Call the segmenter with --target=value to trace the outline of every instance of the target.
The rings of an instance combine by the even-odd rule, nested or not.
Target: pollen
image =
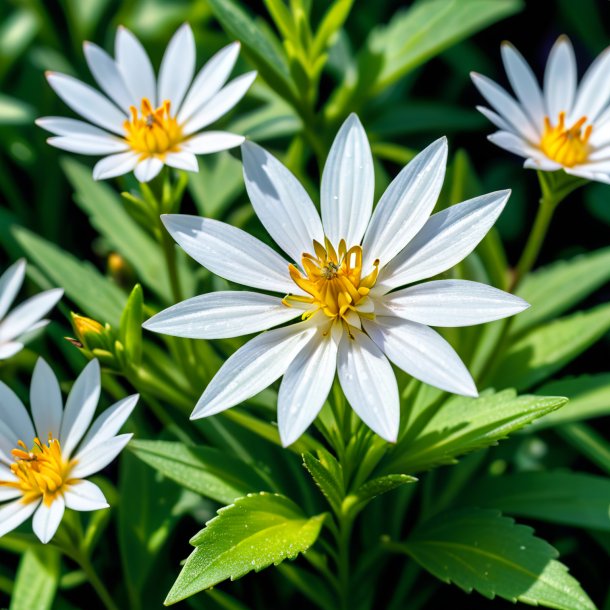
[[[178,152],[183,139],[182,130],[175,117],[170,116],[170,101],[164,101],[162,105],[155,109],[147,98],[142,98],[140,111],[134,106],[130,106],[131,119],[124,121],[125,137],[132,150],[141,155],[141,159],[153,156],[163,160],[166,153],[171,152]]]
[[[583,129],[584,125],[587,121],[587,117],[583,116],[570,127],[566,127],[565,122],[566,116],[565,112],[560,112],[556,126],[552,125],[549,117],[545,117],[545,127],[540,146],[541,150],[546,154],[548,158],[566,167],[572,167],[586,161],[589,151],[588,143],[592,130],[592,124]]]
[[[22,501],[27,504],[42,499],[45,505],[50,506],[57,496],[61,494],[69,480],[69,475],[74,463],[66,461],[63,457],[59,441],[50,437],[47,444],[43,444],[38,438],[34,438],[34,444],[30,451],[23,441],[18,441],[18,447],[11,451],[14,461],[9,467],[17,480],[13,481],[0,481],[0,486],[16,488],[23,493]]]
[[[354,315],[370,315],[358,309],[363,303],[376,281],[378,273],[379,261],[374,261],[373,270],[362,278],[362,267],[363,259],[361,246],[357,245],[347,249],[345,240],[341,240],[337,251],[327,238],[324,245],[314,240],[313,245],[314,254],[304,253],[302,259],[304,274],[294,265],[289,265],[289,273],[294,282],[310,296],[287,295],[284,300],[285,305],[308,304],[314,305],[302,317],[306,319],[321,310],[328,317],[350,324]]]

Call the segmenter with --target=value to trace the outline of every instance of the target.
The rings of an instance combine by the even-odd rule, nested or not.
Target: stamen
[[[560,112],[557,124],[554,128],[548,115],[544,120],[545,129],[540,144],[540,148],[549,158],[566,167],[572,167],[585,161],[589,153],[588,141],[591,135],[593,127],[592,125],[587,126],[583,133],[582,129],[587,121],[587,117],[583,116],[568,129],[565,128],[566,112]]]

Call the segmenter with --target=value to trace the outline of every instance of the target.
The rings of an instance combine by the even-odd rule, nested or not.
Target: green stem
[[[339,582],[340,606],[341,610],[349,610],[350,606],[350,544],[353,521],[353,518],[344,516],[339,519],[338,544],[338,578]]]
[[[160,238],[166,263],[173,299],[175,303],[182,302],[183,296],[178,271],[175,246],[171,237],[163,225],[159,216],[159,222]]]
[[[86,575],[89,582],[95,590],[107,610],[119,610],[119,607],[115,603],[111,595],[97,574],[89,559],[79,553],[75,558],[78,563]]]

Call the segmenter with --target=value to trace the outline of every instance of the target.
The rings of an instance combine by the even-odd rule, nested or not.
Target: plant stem
[[[159,216],[159,222],[160,238],[166,263],[173,299],[175,303],[182,301],[183,297],[178,272],[175,247],[172,239],[163,225]]]
[[[350,542],[353,522],[353,518],[344,516],[339,519],[338,544],[338,575],[341,610],[349,610],[350,606]]]
[[[115,603],[111,595],[97,574],[93,566],[87,557],[80,554],[74,557],[85,573],[89,582],[95,590],[107,610],[119,610],[119,607]]]

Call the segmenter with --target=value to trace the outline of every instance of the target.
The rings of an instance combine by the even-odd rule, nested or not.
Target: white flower
[[[10,358],[21,350],[31,334],[47,325],[50,321],[42,319],[62,297],[63,289],[52,289],[33,296],[16,307],[9,313],[7,313],[22,285],[25,276],[26,264],[24,260],[19,260],[5,271],[0,278],[0,360]]]
[[[22,402],[12,390],[0,381],[0,504],[0,537],[11,531],[33,515],[33,531],[44,544],[54,536],[66,508],[81,511],[91,511],[109,507],[99,487],[84,479],[108,465],[120,452],[131,438],[131,434],[116,435],[134,408],[138,399],[137,395],[123,399],[108,409],[89,427],[95,413],[100,393],[100,369],[97,360],[92,360],[78,377],[71,390],[64,410],[58,380],[46,362],[41,357],[37,362],[32,379],[30,393],[33,422]]]
[[[438,139],[410,162],[390,185],[373,211],[374,175],[372,157],[367,137],[357,117],[351,114],[336,136],[323,172],[321,188],[322,219],[305,190],[288,169],[258,145],[247,142],[242,145],[245,181],[256,215],[292,263],[259,240],[233,226],[214,220],[184,215],[163,216],[164,225],[183,249],[203,266],[226,279],[266,291],[287,295],[283,298],[249,291],[216,292],[192,298],[165,310],[145,323],[147,329],[176,336],[211,339],[233,337],[262,331],[301,317],[302,321],[260,334],[232,355],[209,384],[192,414],[193,419],[212,415],[252,397],[283,375],[278,398],[278,423],[283,444],[294,442],[314,419],[328,396],[336,371],[346,398],[363,421],[384,439],[395,441],[399,425],[399,394],[390,362],[417,378],[447,391],[476,396],[474,381],[453,349],[431,326],[460,326],[486,322],[512,315],[528,307],[522,299],[472,281],[452,280],[434,281],[391,293],[396,288],[437,275],[453,266],[471,252],[495,222],[509,195],[508,191],[492,193],[453,206],[429,218],[443,183],[447,153],[446,138]]]
[[[524,167],[546,171],[563,170],[567,173],[587,179],[610,183],[610,48],[601,53],[589,68],[578,86],[576,63],[572,46],[567,36],[560,36],[550,52],[545,71],[542,92],[530,67],[518,51],[508,42],[503,43],[501,49],[503,62],[511,85],[516,95],[517,101],[501,87],[487,77],[475,73],[471,75],[474,83],[495,111],[482,107],[477,107],[500,131],[488,136],[490,141],[509,151],[526,158]]]
[[[94,78],[106,96],[71,76],[52,72],[47,73],[48,82],[60,97],[70,108],[93,124],[68,118],[52,117],[38,119],[37,124],[56,135],[47,141],[53,146],[76,153],[106,156],[95,165],[93,172],[94,179],[112,178],[132,171],[140,182],[146,182],[154,178],[165,165],[190,171],[198,170],[196,154],[212,153],[238,146],[245,139],[241,136],[222,131],[199,132],[232,109],[245,94],[256,76],[256,72],[245,73],[225,85],[237,59],[240,43],[233,43],[222,49],[207,62],[194,79],[196,56],[194,36],[189,25],[184,23],[175,33],[164,54],[157,83],[149,57],[137,38],[127,29],[120,27],[115,39],[115,60],[98,46],[87,42],[84,46],[85,56]]]

